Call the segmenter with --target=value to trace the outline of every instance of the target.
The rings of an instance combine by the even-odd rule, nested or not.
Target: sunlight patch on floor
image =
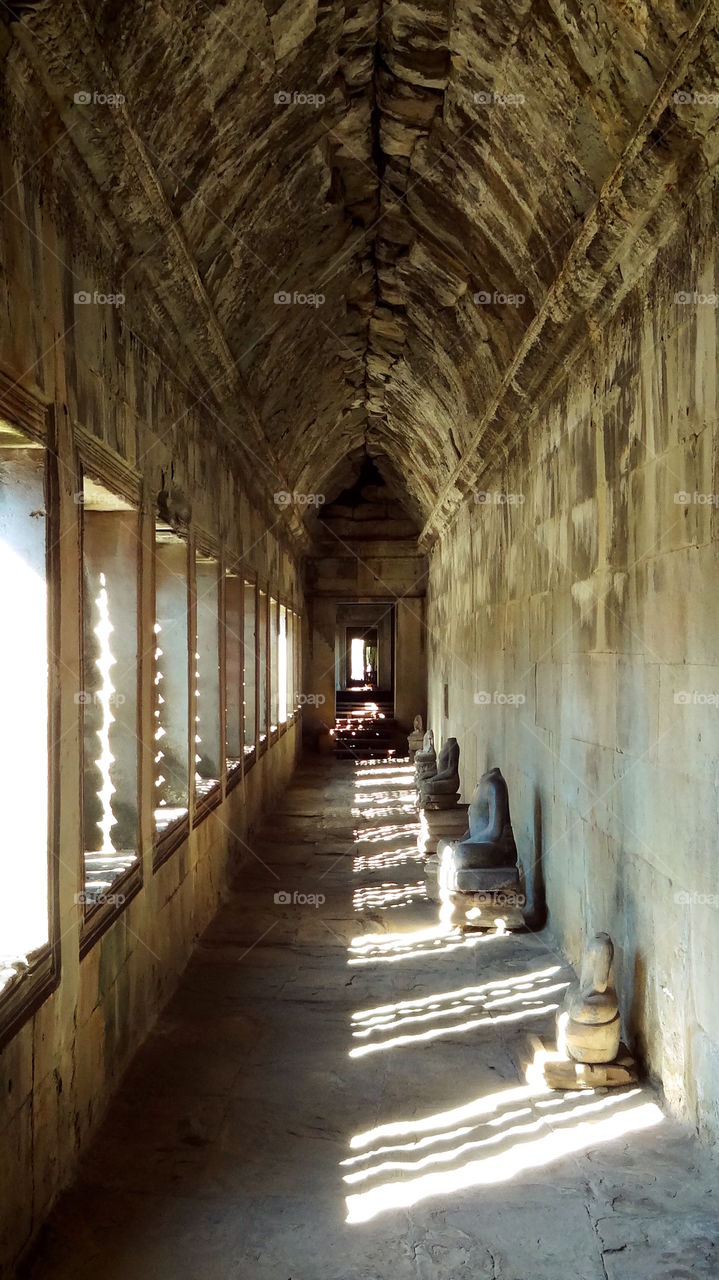
[[[451,1196],[462,1191],[483,1186],[494,1186],[588,1148],[620,1139],[660,1124],[664,1116],[656,1103],[642,1100],[643,1090],[637,1089],[621,1094],[613,1094],[598,1099],[585,1096],[563,1114],[540,1114],[527,1124],[516,1125],[472,1142],[461,1142],[450,1150],[434,1151],[413,1162],[383,1161],[377,1166],[343,1175],[349,1185],[392,1173],[399,1176],[380,1182],[367,1191],[347,1196],[347,1223],[362,1224],[391,1209],[408,1208],[430,1198]],[[534,1098],[535,1087],[527,1085],[528,1093],[513,1089],[423,1121],[381,1126],[352,1140],[353,1149],[384,1135],[401,1134],[445,1125],[450,1116],[457,1119],[490,1111],[500,1097],[505,1102],[524,1096]],[[464,1162],[466,1153],[482,1148],[486,1150],[502,1145],[503,1150]],[[426,1167],[459,1160],[463,1162],[449,1169],[418,1172]]]

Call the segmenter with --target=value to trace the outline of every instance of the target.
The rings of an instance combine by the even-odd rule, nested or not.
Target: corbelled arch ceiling
[[[505,455],[560,372],[566,373],[680,221],[693,192],[711,177],[719,153],[717,4],[646,0],[534,0],[364,0],[346,4],[338,0],[153,0],[132,4],[98,0],[42,0],[17,7],[22,50],[43,83],[124,238],[126,289],[151,287],[223,420],[238,422],[249,454],[262,460],[267,486],[334,493],[347,481],[347,460],[369,454],[424,523],[424,541],[431,542],[481,474]],[[78,90],[122,95],[113,107],[74,100]]]

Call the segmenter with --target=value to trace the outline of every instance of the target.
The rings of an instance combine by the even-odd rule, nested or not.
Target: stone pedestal
[[[426,881],[427,896],[429,900],[436,902],[441,901],[439,885],[439,856],[435,853],[431,853],[426,856],[424,860],[424,869]]]
[[[523,912],[526,900],[522,885],[515,887],[474,893],[466,892],[449,895],[453,906],[453,916],[462,929],[491,929],[497,927],[497,921],[501,920],[505,929],[510,930],[523,928],[524,922]]]
[[[467,804],[454,804],[449,808],[434,801],[456,800],[454,796],[447,797],[436,797],[431,806],[422,807],[419,811],[420,821],[420,830],[418,838],[418,852],[426,854],[436,854],[439,839],[443,837],[451,839],[460,839],[467,829]]]
[[[454,793],[442,794],[441,793],[431,797],[431,800],[423,800],[422,796],[418,794],[417,806],[420,813],[426,810],[433,811],[441,810],[444,811],[456,809],[458,806],[459,792]],[[462,806],[463,812],[466,812],[468,806]],[[467,830],[465,826],[462,830]]]
[[[625,1045],[620,1043],[616,1058],[611,1063],[597,1064],[580,1063],[562,1055],[557,1051],[546,1049],[541,1039],[534,1037],[534,1057],[526,1072],[527,1082],[542,1084],[553,1090],[566,1090],[570,1091],[621,1088],[638,1083],[639,1077],[637,1063]]]

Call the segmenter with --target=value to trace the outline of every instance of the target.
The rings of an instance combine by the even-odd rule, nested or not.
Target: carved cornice
[[[636,205],[636,190],[645,190],[644,184],[637,182],[630,198],[624,195],[645,153],[653,147],[652,135],[662,115],[671,106],[673,93],[682,85],[690,64],[707,34],[708,20],[716,15],[716,0],[704,0],[666,72],[653,98],[591,209],[587,214],[554,281],[543,300],[450,477],[445,482],[420,535],[420,545],[427,551],[454,517],[467,492],[483,473],[496,468],[496,456],[483,464],[476,456],[489,427],[506,411],[508,400],[516,403],[526,396],[527,409],[511,408],[503,423],[502,455],[506,456],[546,400],[546,386],[540,401],[535,391],[536,379],[528,378],[526,387],[522,388],[522,373],[533,354],[540,351],[542,336],[549,322],[566,313],[566,327],[582,314],[573,301],[578,276],[587,274],[587,254],[595,238],[615,220],[626,221],[626,209]],[[588,322],[581,340],[571,352],[571,360],[564,361],[560,379],[554,378],[551,390],[566,377],[568,371],[592,346],[594,328]],[[616,267],[616,260],[607,258],[594,284],[590,301],[595,301]],[[556,351],[549,349],[535,361],[551,371],[556,365]],[[616,309],[627,292],[626,288],[614,298]],[[699,171],[693,190],[705,175]],[[654,191],[647,190],[647,202]],[[586,307],[586,319],[592,307]],[[625,206],[620,216],[619,205]]]
[[[207,402],[211,399],[222,405],[224,419],[236,425],[228,434],[240,450],[244,436],[248,436],[248,449],[257,461],[244,464],[248,474],[254,474],[270,505],[274,491],[292,489],[266,436],[188,244],[168,202],[158,174],[133,121],[127,102],[104,50],[98,44],[95,27],[83,0],[59,0],[49,9],[41,3],[38,18],[52,21],[53,43],[22,22],[14,28],[22,51],[41,81],[50,102],[61,117],[90,175],[97,182],[93,160],[102,168],[113,167],[117,145],[136,179],[132,197],[141,203],[143,217],[157,227],[157,241],[171,261],[176,290],[167,290],[167,279],[159,280],[150,254],[141,254],[139,271],[150,284],[154,307],[164,312],[183,344],[184,354],[197,374],[199,382],[197,404],[214,416]],[[118,105],[106,114],[107,132],[101,137],[92,132],[92,144],[85,144],[77,113],[83,109],[72,101],[79,82],[104,85],[106,93],[118,95]],[[301,549],[308,545],[308,535],[296,511],[291,506],[277,513],[286,531]],[[126,244],[133,245],[132,226],[109,205]],[[198,336],[211,351],[215,366],[212,370],[200,359]],[[79,17],[85,28],[82,40],[68,41]],[[263,468],[270,472],[270,479],[262,479]]]

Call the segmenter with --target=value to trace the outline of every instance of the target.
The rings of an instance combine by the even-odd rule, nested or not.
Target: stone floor
[[[661,1100],[646,1088],[601,1096],[542,1094],[524,1083],[530,1035],[551,1035],[554,1011],[570,974],[542,936],[442,934],[435,906],[426,899],[407,769],[343,762],[304,766],[259,838],[233,898],[205,934],[173,1000],[135,1061],[71,1192],[62,1198],[24,1274],[39,1280],[185,1280],[418,1280],[493,1277],[497,1280],[664,1280],[719,1275],[716,1166],[706,1150],[660,1110]]]

